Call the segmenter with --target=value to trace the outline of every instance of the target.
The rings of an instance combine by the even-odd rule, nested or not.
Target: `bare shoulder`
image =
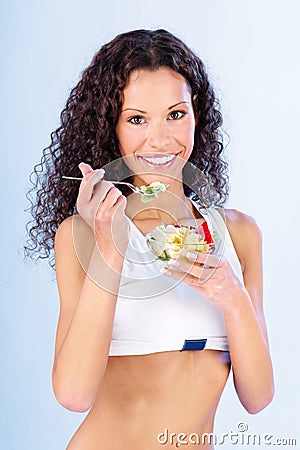
[[[91,231],[89,227],[81,217],[78,214],[70,216],[63,220],[63,221],[59,226],[56,232],[55,239],[55,250],[59,250],[61,248],[65,250],[68,246],[74,247],[74,238],[79,234],[91,235]]]
[[[78,260],[76,254],[76,250],[74,246],[73,231],[73,226],[74,216],[70,216],[63,221],[59,226],[56,232],[54,245],[55,257],[56,275],[59,285],[61,281],[61,273],[65,279],[67,273],[75,268],[79,269],[78,264]]]
[[[224,219],[238,256],[244,270],[251,255],[255,254],[260,255],[261,251],[262,232],[255,218],[245,213],[235,209],[224,209],[220,208],[218,211]]]
[[[69,216],[60,224],[56,232],[55,237],[55,247],[59,246],[63,241],[64,243],[66,239],[70,239],[71,236],[72,238],[72,232],[73,216]]]
[[[88,262],[94,246],[94,241],[93,234],[90,228],[82,218],[78,214],[67,218],[61,223],[56,232],[54,245],[56,273],[57,279],[59,286],[65,283],[65,280],[72,280],[72,284],[77,279],[82,279],[84,275],[84,269]]]
[[[260,228],[256,220],[251,216],[238,210],[234,209],[218,209],[218,211],[226,221],[226,224],[229,230],[236,233],[251,234],[249,235],[257,234],[261,234]]]

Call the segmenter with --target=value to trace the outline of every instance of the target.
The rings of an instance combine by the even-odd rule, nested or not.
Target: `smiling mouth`
[[[166,165],[170,163],[176,158],[177,154],[167,154],[169,155],[159,156],[144,156],[138,155],[138,157],[145,161],[147,163],[151,165],[158,166],[162,166]]]

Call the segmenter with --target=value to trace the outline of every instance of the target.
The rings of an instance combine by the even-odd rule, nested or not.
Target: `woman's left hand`
[[[243,297],[249,296],[245,288],[234,273],[228,261],[225,256],[221,256],[197,252],[188,255],[190,261],[179,259],[170,261],[167,268],[163,269],[162,273],[175,279],[183,281],[201,293],[205,298],[224,312],[229,311],[233,312],[235,308],[239,307],[240,302]]]

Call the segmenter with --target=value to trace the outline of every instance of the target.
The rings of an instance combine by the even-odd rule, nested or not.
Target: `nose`
[[[148,143],[150,147],[158,149],[163,149],[167,147],[168,147],[171,142],[171,136],[167,125],[163,123],[156,122],[156,123],[152,122],[148,128]]]

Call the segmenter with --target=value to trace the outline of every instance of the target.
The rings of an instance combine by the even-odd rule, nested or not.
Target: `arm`
[[[82,268],[75,252],[72,235],[72,219],[67,219],[58,229],[55,241],[55,250],[56,270],[60,301],[60,312],[57,329],[53,373],[53,387],[57,400],[65,407],[74,411],[85,411],[90,408],[93,403],[106,368],[117,296],[106,291],[93,281],[89,277]],[[92,253],[88,269],[88,273],[95,270],[94,266],[99,266],[99,253],[95,247]],[[120,272],[122,268],[122,260],[112,252],[110,256],[114,258],[115,269]],[[118,280],[115,278],[116,290],[118,286]]]
[[[227,225],[242,265],[245,289],[241,290],[235,307],[224,311],[224,317],[227,329],[235,387],[238,395],[244,407],[251,413],[257,413],[271,402],[274,394],[274,385],[272,367],[268,346],[268,340],[263,308],[263,287],[262,264],[262,239],[260,229],[252,218],[236,211],[226,210],[226,217]]]
[[[94,231],[88,226],[80,216],[66,219],[61,225],[56,233],[55,246],[56,273],[60,299],[60,312],[57,330],[54,362],[53,369],[53,387],[57,400],[64,406],[69,409],[82,412],[90,408],[94,402],[96,396],[106,368],[113,324],[116,302],[123,262],[123,253],[116,248],[112,236],[108,237],[111,232],[110,219],[120,205],[126,206],[119,190],[101,182],[101,186],[94,187],[95,209],[96,217]],[[92,218],[90,201],[84,200],[84,205],[88,205],[87,211]],[[124,233],[126,224],[121,216],[122,225],[117,217],[116,221],[119,229],[124,224]],[[105,238],[101,237],[101,227],[108,228]],[[99,197],[103,197],[100,189],[104,189],[104,200],[100,201],[96,194],[100,192]],[[108,279],[111,285],[103,287],[102,281]],[[85,208],[81,205],[80,209],[85,216]],[[101,260],[99,248],[106,263]],[[105,269],[105,276],[98,278],[97,274],[103,275]],[[71,227],[74,221],[75,227]]]
[[[192,265],[185,261],[178,261],[169,267],[166,275],[182,280],[182,275],[176,270],[187,272],[184,281],[200,292],[206,299],[219,308],[223,313],[227,331],[230,355],[232,364],[235,388],[241,402],[249,413],[256,413],[269,404],[273,397],[274,389],[272,366],[268,346],[268,341],[262,303],[262,269],[261,246],[261,233],[253,219],[237,211],[226,210],[226,222],[243,269],[244,287],[240,282],[225,257],[220,259],[216,256],[199,253],[194,254],[191,260],[201,264],[206,264],[206,268],[198,264]],[[207,265],[212,267],[207,269]]]

